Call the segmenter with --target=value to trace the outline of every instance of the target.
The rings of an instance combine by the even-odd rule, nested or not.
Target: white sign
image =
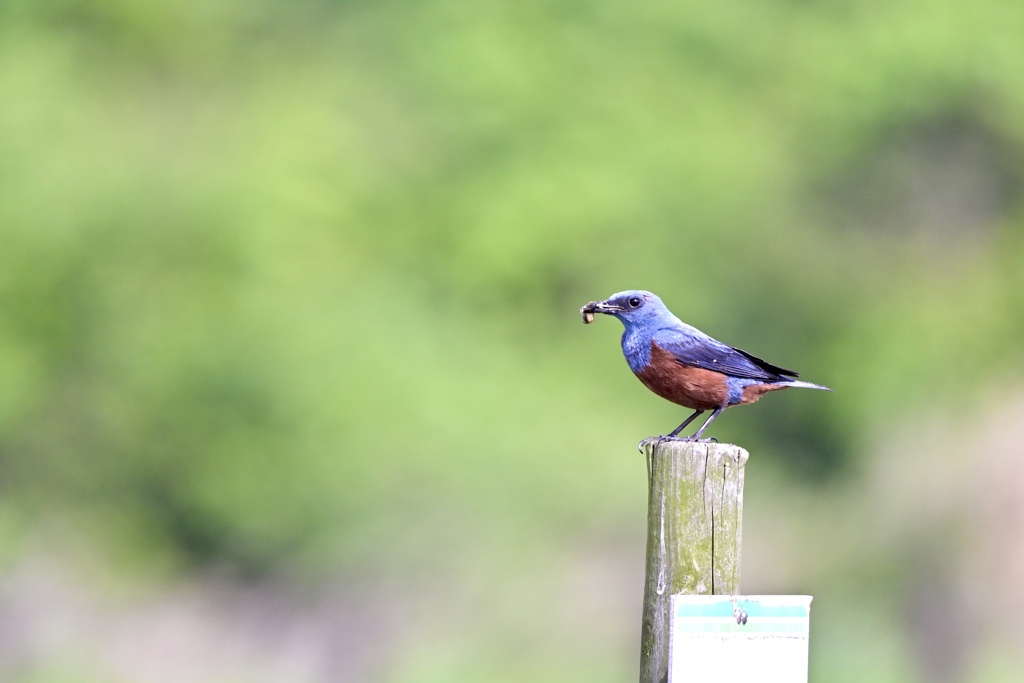
[[[668,680],[673,683],[808,683],[809,610],[812,596],[725,596],[673,595]]]

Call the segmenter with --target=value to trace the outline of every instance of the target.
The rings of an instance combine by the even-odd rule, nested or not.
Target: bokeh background
[[[687,412],[651,396],[626,370],[614,319],[583,327],[577,308],[624,288],[653,289],[689,323],[838,391],[779,393],[717,421],[714,436],[748,447],[743,586],[746,593],[812,593],[812,681],[1019,681],[1024,667],[1024,100],[1024,4],[993,0],[626,2],[608,0],[366,1],[319,0],[5,0],[0,3],[0,680],[19,682],[489,682],[635,679],[638,668],[647,475],[636,442],[674,427]]]

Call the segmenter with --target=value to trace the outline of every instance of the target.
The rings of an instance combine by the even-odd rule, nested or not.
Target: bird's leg
[[[675,440],[680,432],[697,417],[703,413],[703,410],[697,410],[692,414],[681,424],[667,436],[663,435],[656,437],[649,437],[641,441],[638,445],[638,450],[643,452],[645,447],[648,443],[655,442],[659,443],[666,440]]]
[[[681,424],[674,430],[668,435],[668,438],[674,438],[689,424],[697,417],[705,411],[698,409],[692,414]],[[713,415],[708,421],[709,423],[712,418],[713,419]]]
[[[724,409],[723,406],[715,409],[711,416],[706,421],[695,434],[687,438],[688,441],[700,441],[703,433],[708,426]],[[691,419],[696,416],[695,414]]]

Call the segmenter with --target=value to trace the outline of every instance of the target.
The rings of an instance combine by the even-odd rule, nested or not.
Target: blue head
[[[629,290],[614,294],[605,301],[591,303],[584,307],[583,311],[611,315],[619,319],[624,325],[627,331],[649,330],[653,331],[667,324],[678,321],[675,317],[665,306],[659,297],[648,291],[640,290]]]

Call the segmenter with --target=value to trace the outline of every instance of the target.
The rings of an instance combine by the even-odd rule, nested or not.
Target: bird
[[[614,294],[606,300],[589,302],[580,309],[585,324],[592,323],[595,313],[615,316],[625,327],[621,340],[622,351],[631,370],[646,387],[659,396],[694,411],[674,431],[658,439],[674,440],[694,420],[707,411],[713,412],[694,434],[680,440],[699,442],[707,427],[728,407],[753,403],[766,393],[792,387],[832,391],[829,387],[798,380],[798,373],[772,364],[747,352],[719,341],[677,318],[654,293],[642,290],[629,290]]]

